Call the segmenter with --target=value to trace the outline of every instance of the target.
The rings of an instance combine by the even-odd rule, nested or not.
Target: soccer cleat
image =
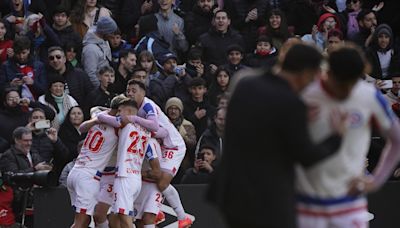
[[[155,223],[157,225],[165,221],[165,214],[160,210],[156,216]]]
[[[178,222],[178,228],[189,228],[193,223],[189,217],[184,218],[186,219],[180,220]]]

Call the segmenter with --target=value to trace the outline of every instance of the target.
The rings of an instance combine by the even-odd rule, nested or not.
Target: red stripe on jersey
[[[125,209],[121,208],[119,208],[119,212],[117,213],[121,214],[124,214]]]
[[[79,212],[81,214],[86,214],[87,210],[86,208],[81,208]]]
[[[93,178],[98,181],[100,181],[100,177],[96,176],[93,177]]]
[[[367,206],[365,205],[362,206],[345,209],[340,210],[332,212],[319,212],[301,208],[297,208],[297,212],[301,214],[306,215],[318,217],[326,217],[335,216],[353,213],[354,212],[367,209]]]

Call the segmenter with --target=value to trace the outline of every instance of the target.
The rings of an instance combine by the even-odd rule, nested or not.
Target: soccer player
[[[168,118],[156,104],[145,96],[145,85],[141,82],[133,80],[129,80],[126,93],[127,97],[134,99],[140,107],[137,116],[129,118],[131,122],[136,123],[144,127],[153,132],[157,132],[158,136],[157,137],[162,139],[162,144],[161,151],[157,152],[160,158],[161,174],[157,181],[158,188],[163,194],[176,213],[179,221],[179,228],[191,227],[192,221],[187,217],[180,199],[179,194],[175,188],[171,184],[170,186],[171,181],[176,174],[185,155],[186,151],[186,147],[183,138],[169,120]]]
[[[101,173],[108,163],[113,152],[117,148],[118,138],[116,134],[115,128],[120,126],[119,121],[111,121],[107,124],[100,122],[95,114],[102,115],[97,113],[93,112],[92,119],[81,124],[80,129],[81,132],[88,132],[81,150],[77,158],[74,166],[68,176],[67,181],[67,187],[70,194],[72,206],[75,208],[75,216],[73,228],[84,228],[88,227],[90,220],[89,216],[93,215],[95,206],[97,202],[96,197],[100,190],[100,183]],[[107,113],[116,119],[117,109],[112,109]],[[118,99],[118,97],[113,99]]]
[[[125,123],[123,120],[123,127],[119,132],[118,150],[116,168],[116,177],[114,183],[114,188],[115,200],[112,211],[118,215],[121,228],[133,228],[133,223],[132,219],[133,213],[133,205],[140,192],[141,186],[141,171],[144,158],[148,160],[151,167],[154,172],[159,172],[160,167],[154,147],[152,147],[153,143],[148,143],[151,138],[151,133],[138,124],[130,123]],[[138,112],[137,104],[134,100],[128,99],[120,103],[118,111],[121,116],[134,115]]]
[[[311,136],[315,142],[319,142],[333,131],[327,121],[329,113],[336,109],[346,112],[348,117],[346,130],[343,136],[342,145],[334,155],[308,169],[297,167],[297,180],[298,202],[297,207],[299,228],[355,227],[368,227],[367,208],[367,201],[365,197],[354,193],[364,193],[379,188],[384,182],[400,159],[400,129],[398,120],[378,89],[360,79],[364,72],[365,62],[361,52],[352,46],[344,46],[330,52],[328,77],[312,83],[305,91],[303,96],[307,104],[319,107],[319,114],[309,124]],[[370,176],[363,181],[357,181],[358,177],[364,175],[365,169],[365,160],[370,143],[372,125],[377,127],[389,142],[385,146],[378,166]]]

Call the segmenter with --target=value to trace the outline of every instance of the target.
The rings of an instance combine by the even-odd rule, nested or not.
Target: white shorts
[[[161,193],[159,191],[156,184],[154,183],[149,182],[145,181],[142,181],[142,187],[139,195],[137,199],[134,203],[134,208],[137,213],[135,217],[137,219],[142,219],[144,213],[151,213],[157,215],[160,210],[161,204],[163,198]]]
[[[112,211],[113,213],[120,214],[128,215],[134,217],[135,215],[133,209],[134,202],[140,193],[141,185],[142,184],[140,179],[136,177],[116,177],[114,183],[114,191],[115,199]]]
[[[100,179],[101,173],[99,172],[84,168],[73,168],[70,172],[67,179],[67,186],[70,196],[71,200],[71,204],[74,208],[75,212],[89,215],[93,215],[95,206],[97,203],[96,197],[99,192],[100,188]]]
[[[315,203],[309,203],[299,202],[297,203],[298,221],[298,228],[328,228],[332,227],[349,228],[368,228],[369,214],[367,210],[367,202],[365,198],[358,198],[348,201],[344,198],[351,198],[349,197],[345,197],[339,200],[342,202],[336,203],[331,203],[336,200],[332,200]]]
[[[111,206],[114,202],[114,191],[113,191],[115,176],[115,169],[111,171],[104,171],[102,174],[100,181],[100,191],[97,197],[97,201],[100,202],[107,204]]]
[[[175,176],[177,172],[180,167],[181,163],[185,156],[186,150],[185,146],[181,146],[183,147],[171,148],[161,147],[161,154],[158,154],[159,157],[160,167],[163,171],[170,173],[173,176]]]

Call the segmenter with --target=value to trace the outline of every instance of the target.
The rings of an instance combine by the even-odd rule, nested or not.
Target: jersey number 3
[[[147,144],[148,139],[146,136],[142,135],[141,137],[137,131],[132,131],[129,135],[129,136],[132,140],[132,142],[128,148],[126,152],[134,154],[139,153],[139,156],[142,157],[144,156],[144,152],[146,144]],[[138,145],[141,145],[141,148],[138,148]]]

